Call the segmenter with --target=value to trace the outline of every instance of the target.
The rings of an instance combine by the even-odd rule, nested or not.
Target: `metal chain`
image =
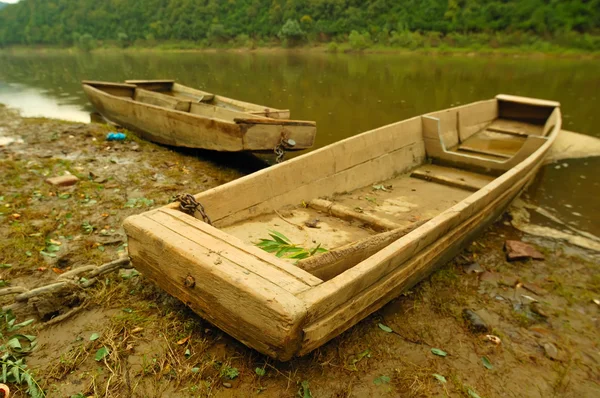
[[[174,199],[180,203],[179,208],[181,211],[190,215],[194,216],[196,211],[200,213],[204,222],[212,226],[212,222],[210,218],[206,213],[204,208],[202,204],[197,201],[194,196],[188,193],[184,193],[176,196]]]
[[[294,147],[296,144],[294,140],[288,138],[288,133],[284,130],[281,134],[280,142],[275,146],[274,151],[276,155],[276,163],[280,163],[284,160],[285,154],[285,150]]]
[[[17,295],[14,297],[15,303],[21,302],[25,302],[32,298],[45,294],[56,292],[69,285],[87,288],[91,286],[97,282],[97,277],[114,271],[118,269],[126,268],[132,268],[129,257],[125,257],[99,266],[89,265],[80,267],[64,273],[58,276],[58,281],[39,287],[30,290],[21,286],[17,286],[0,289],[0,296],[15,294]],[[3,307],[3,310],[11,308],[11,306]],[[83,278],[84,274],[87,278]]]

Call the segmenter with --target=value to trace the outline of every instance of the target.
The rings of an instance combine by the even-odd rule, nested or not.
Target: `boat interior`
[[[238,112],[242,112],[261,117],[288,119],[290,115],[289,110],[281,110],[264,106],[241,101],[203,91],[185,86],[177,83],[173,80],[126,80],[125,84],[131,84],[136,86],[134,100],[161,106],[169,107],[173,106],[178,110],[186,112],[192,111],[191,104],[199,104],[210,105],[222,109]]]
[[[195,196],[203,205],[216,227],[250,245],[255,245],[263,239],[274,239],[269,235],[272,230],[282,234],[293,244],[310,250],[317,247],[327,249],[328,253],[317,253],[306,259],[283,258],[323,280],[331,279],[470,196],[529,156],[542,145],[560,122],[559,103],[501,95],[494,99],[433,113],[383,127],[345,140],[335,145],[317,150],[308,156],[286,162],[279,166],[244,178],[224,191],[218,187]],[[201,245],[202,239],[195,240],[189,233],[188,238]],[[358,252],[351,247],[360,247],[362,251]]]
[[[157,81],[143,81],[129,80],[122,84],[106,82],[84,81],[83,83],[112,95],[129,98],[135,101],[214,119],[218,119],[223,121],[240,123],[246,121],[252,121],[274,119],[288,119],[290,114],[289,110],[281,110],[248,103],[194,89],[178,84],[171,80]]]

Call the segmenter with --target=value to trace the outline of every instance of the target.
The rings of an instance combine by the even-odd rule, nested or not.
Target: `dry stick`
[[[292,222],[283,217],[278,211],[274,209],[274,212],[283,220],[291,225],[295,226],[296,227],[301,230],[304,230],[304,227],[298,224]]]

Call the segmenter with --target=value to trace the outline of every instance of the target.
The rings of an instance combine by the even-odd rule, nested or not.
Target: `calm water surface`
[[[456,57],[388,54],[355,55],[282,53],[95,53],[91,54],[70,54],[0,55],[0,102],[19,109],[27,116],[43,116],[88,122],[91,109],[80,87],[80,79],[119,81],[130,79],[175,79],[184,84],[243,100],[291,110],[294,119],[316,120],[318,126],[316,148],[376,127],[432,111],[492,97],[500,92],[561,101],[565,128],[600,138],[600,62],[593,60]],[[540,174],[530,193],[534,201],[555,211],[558,216],[582,229],[600,235],[600,159],[566,161],[568,167],[547,166]]]

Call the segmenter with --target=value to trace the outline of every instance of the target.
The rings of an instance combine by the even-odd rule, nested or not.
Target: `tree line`
[[[466,37],[479,37],[483,41],[523,41],[539,39],[550,40],[565,38],[577,47],[594,50],[600,49],[600,0],[136,0],[22,0],[18,3],[2,8],[0,12],[0,45],[48,45],[69,46],[81,44],[91,46],[98,40],[124,46],[142,42],[149,43],[175,41],[187,41],[206,46],[217,46],[224,43],[272,42],[277,41],[290,45],[306,42],[346,42],[351,39],[360,46],[371,43],[419,45],[419,37],[426,39],[429,44],[438,42],[455,43]]]

